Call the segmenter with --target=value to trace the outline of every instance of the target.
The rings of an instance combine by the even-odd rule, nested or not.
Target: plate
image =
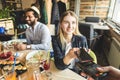
[[[30,59],[34,60],[38,60],[38,59],[42,61],[43,60],[46,58],[47,54],[48,53],[44,50],[35,50],[27,54],[26,59],[26,60],[30,60]]]
[[[39,52],[36,50],[34,51],[33,51],[27,54],[26,59],[27,60],[29,60],[32,56],[33,58],[33,54],[34,55]]]
[[[19,43],[26,43],[27,42],[26,39],[15,39],[11,40],[3,42],[4,47],[5,46],[9,46]]]
[[[20,61],[16,61],[15,67],[14,68],[17,74],[17,76],[27,71],[27,67],[21,64]],[[2,68],[2,74],[8,73],[8,72],[12,71],[13,67],[13,65],[14,61],[7,61],[7,65],[6,63]]]
[[[16,42],[20,42],[20,40],[11,40],[3,42],[3,45],[10,45],[15,43]]]

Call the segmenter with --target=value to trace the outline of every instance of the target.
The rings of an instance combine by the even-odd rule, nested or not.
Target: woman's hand
[[[80,51],[80,49],[78,48],[73,48],[72,49],[71,48],[66,56],[68,56],[71,60],[73,58],[77,58],[76,53],[75,55],[75,51],[78,55]]]
[[[81,72],[80,75],[88,80],[95,80],[90,76],[88,75],[83,72]]]
[[[74,48],[70,49],[66,56],[65,56],[63,60],[66,65],[70,64],[70,61],[73,59],[77,58],[76,54],[75,53],[75,52],[79,52],[80,49],[78,48]]]

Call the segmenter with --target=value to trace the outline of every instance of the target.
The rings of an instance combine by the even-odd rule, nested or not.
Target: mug
[[[0,27],[0,34],[4,34],[5,32],[5,28],[4,27]]]

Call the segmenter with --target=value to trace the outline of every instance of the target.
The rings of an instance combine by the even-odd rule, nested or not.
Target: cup
[[[2,50],[2,42],[0,42],[0,53]]]
[[[50,80],[52,75],[51,71],[50,70],[50,61],[51,63],[50,51],[46,51],[46,55],[47,53],[46,58],[47,59],[43,62],[43,66],[46,77]]]
[[[35,60],[30,59],[26,61],[27,70],[29,78],[28,76],[28,80],[40,80],[40,69],[39,68],[40,62],[41,61]]]
[[[50,55],[50,51],[46,51],[46,55],[47,54],[45,58],[46,58],[44,62],[43,63],[44,70],[48,70],[50,67],[50,62],[51,58]]]
[[[5,32],[5,28],[4,27],[0,27],[0,34],[4,34]]]
[[[103,26],[103,22],[99,22],[99,25],[102,26]]]
[[[5,80],[17,80],[16,73],[15,71],[10,73],[5,77]]]

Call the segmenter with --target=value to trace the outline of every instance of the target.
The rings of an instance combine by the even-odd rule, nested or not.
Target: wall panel
[[[88,16],[97,16],[101,18],[106,18],[107,16],[109,6],[110,0],[79,0],[81,1],[80,4],[80,16],[77,16],[81,18],[79,19],[83,19]],[[70,0],[70,9],[74,11],[75,1],[76,0]]]

